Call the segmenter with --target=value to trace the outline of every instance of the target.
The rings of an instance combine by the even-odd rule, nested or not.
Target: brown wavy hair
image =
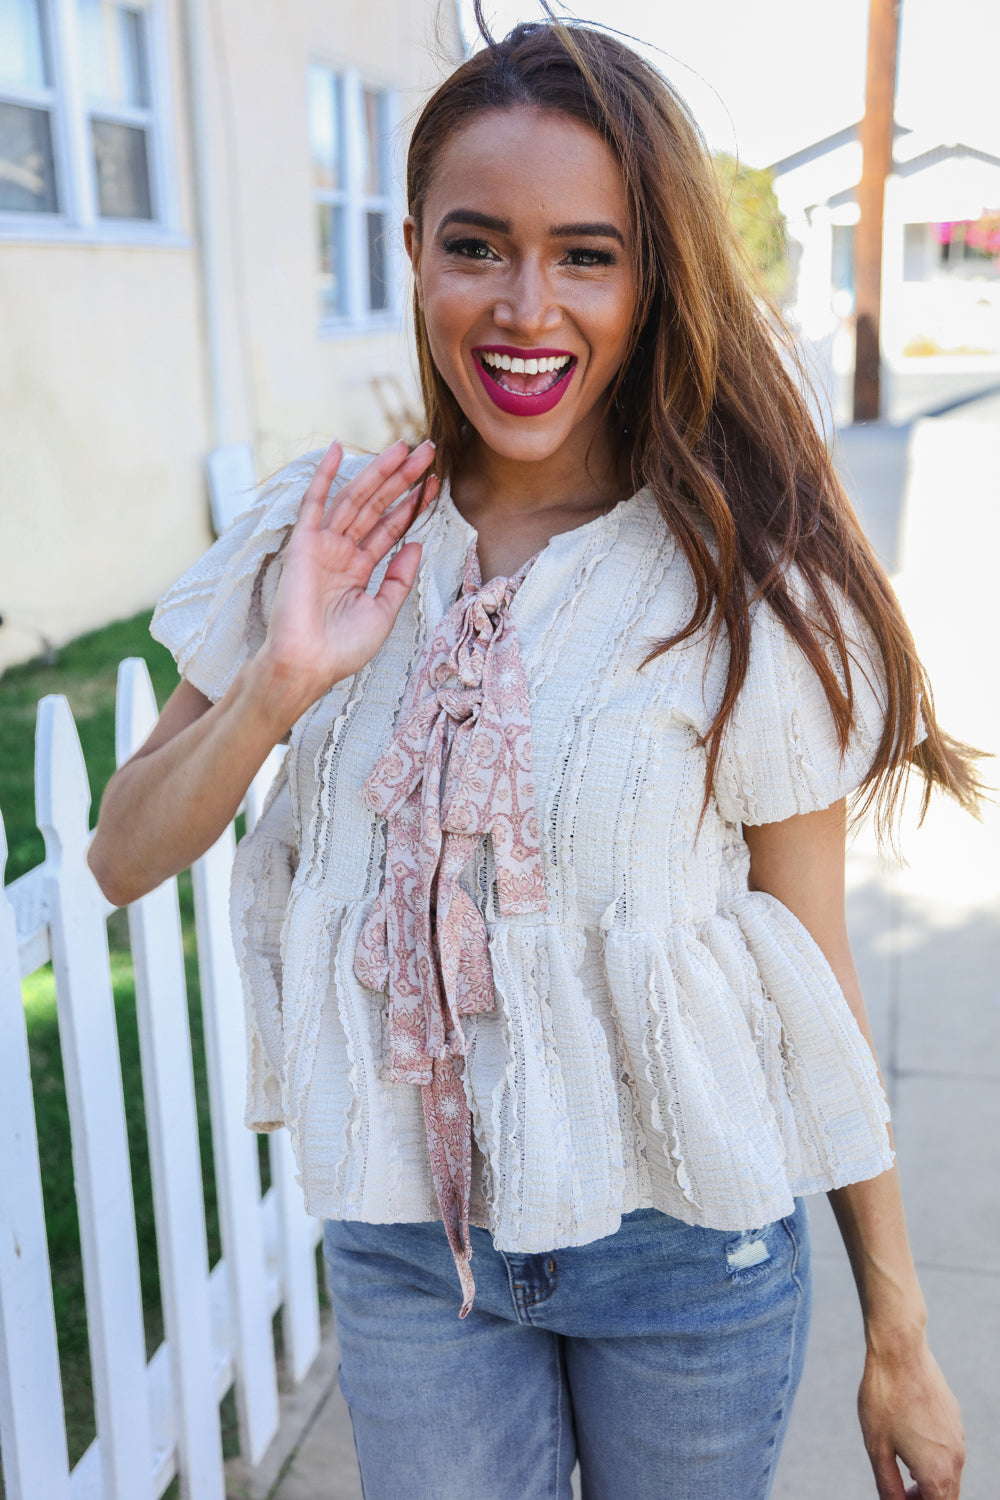
[[[407,167],[408,206],[420,236],[422,210],[443,145],[465,122],[485,111],[527,107],[565,115],[591,126],[614,152],[623,175],[633,217],[639,303],[630,349],[608,397],[608,412],[622,433],[623,454],[635,490],[648,486],[691,568],[698,594],[691,617],[675,635],[657,644],[647,662],[701,630],[728,643],[728,666],[720,705],[707,734],[707,808],[723,736],[748,670],[754,605],[765,600],[816,671],[830,705],[842,751],[855,721],[851,669],[840,604],[844,596],[871,631],[881,653],[886,692],[884,726],[877,752],[853,804],[856,816],[873,807],[879,834],[889,838],[912,764],[924,774],[923,816],[934,784],[974,812],[981,793],[973,750],[947,735],[936,722],[930,688],[891,584],[861,528],[786,361],[795,362],[794,342],[774,310],[757,295],[703,139],[684,102],[655,69],[615,36],[582,23],[519,23],[503,41],[491,38],[476,0],[476,16],[486,44],[440,86],[421,112],[411,138]],[[463,448],[463,412],[433,362],[420,306],[414,298],[415,333],[429,436],[436,442],[440,477],[451,476]],[[913,748],[921,714],[927,737]],[[789,582],[794,567],[808,595]]]

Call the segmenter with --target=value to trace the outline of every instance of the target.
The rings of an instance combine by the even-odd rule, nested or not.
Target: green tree
[[[780,302],[789,288],[790,270],[788,261],[785,219],[779,208],[769,171],[745,166],[729,154],[719,152],[713,158],[731,220],[757,277],[760,290],[773,301]]]

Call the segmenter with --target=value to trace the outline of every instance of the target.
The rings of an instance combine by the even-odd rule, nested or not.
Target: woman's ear
[[[412,268],[418,299],[420,298],[421,293],[419,263],[420,259],[420,242],[416,221],[412,215],[407,215],[403,221],[404,246]]]

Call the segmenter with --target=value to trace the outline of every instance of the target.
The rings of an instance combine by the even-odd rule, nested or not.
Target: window
[[[388,156],[392,95],[367,86],[352,69],[340,73],[315,64],[308,69],[307,90],[309,131],[315,201],[318,266],[318,294],[321,324],[332,328],[375,322],[394,307],[397,278],[388,238],[393,217]]]
[[[70,234],[83,231],[110,239],[164,227],[169,219],[166,186],[164,126],[154,63],[159,18],[157,0],[0,0],[0,232],[50,229]]]
[[[150,181],[149,140],[152,124],[147,53],[146,15],[142,11],[108,0],[78,0],[81,54],[98,211],[103,218],[153,219],[154,215]]]
[[[51,68],[38,0],[0,0],[0,210],[51,214],[59,211],[53,144],[53,117],[55,102]]]

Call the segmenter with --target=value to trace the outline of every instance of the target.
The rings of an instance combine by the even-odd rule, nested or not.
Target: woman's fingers
[[[326,503],[330,488],[336,477],[343,458],[343,448],[335,439],[323,455],[303,496],[298,515],[298,524],[308,527],[317,527],[322,520]]]
[[[904,1486],[897,1462],[895,1452],[888,1447],[877,1451],[869,1450],[869,1457],[876,1483],[879,1500],[905,1500]]]
[[[430,476],[403,496],[393,508],[383,513],[369,532],[358,541],[358,547],[370,557],[373,567],[406,531],[420,513],[439,493],[440,486],[436,476]]]
[[[370,462],[354,479],[345,484],[328,511],[324,525],[359,542],[371,530],[381,514],[422,476],[433,460],[434,448],[429,442],[421,444],[411,453],[404,442],[392,446]]]
[[[373,601],[384,613],[386,633],[390,630],[415,580],[422,549],[419,543],[409,542],[404,544],[390,562]]]

